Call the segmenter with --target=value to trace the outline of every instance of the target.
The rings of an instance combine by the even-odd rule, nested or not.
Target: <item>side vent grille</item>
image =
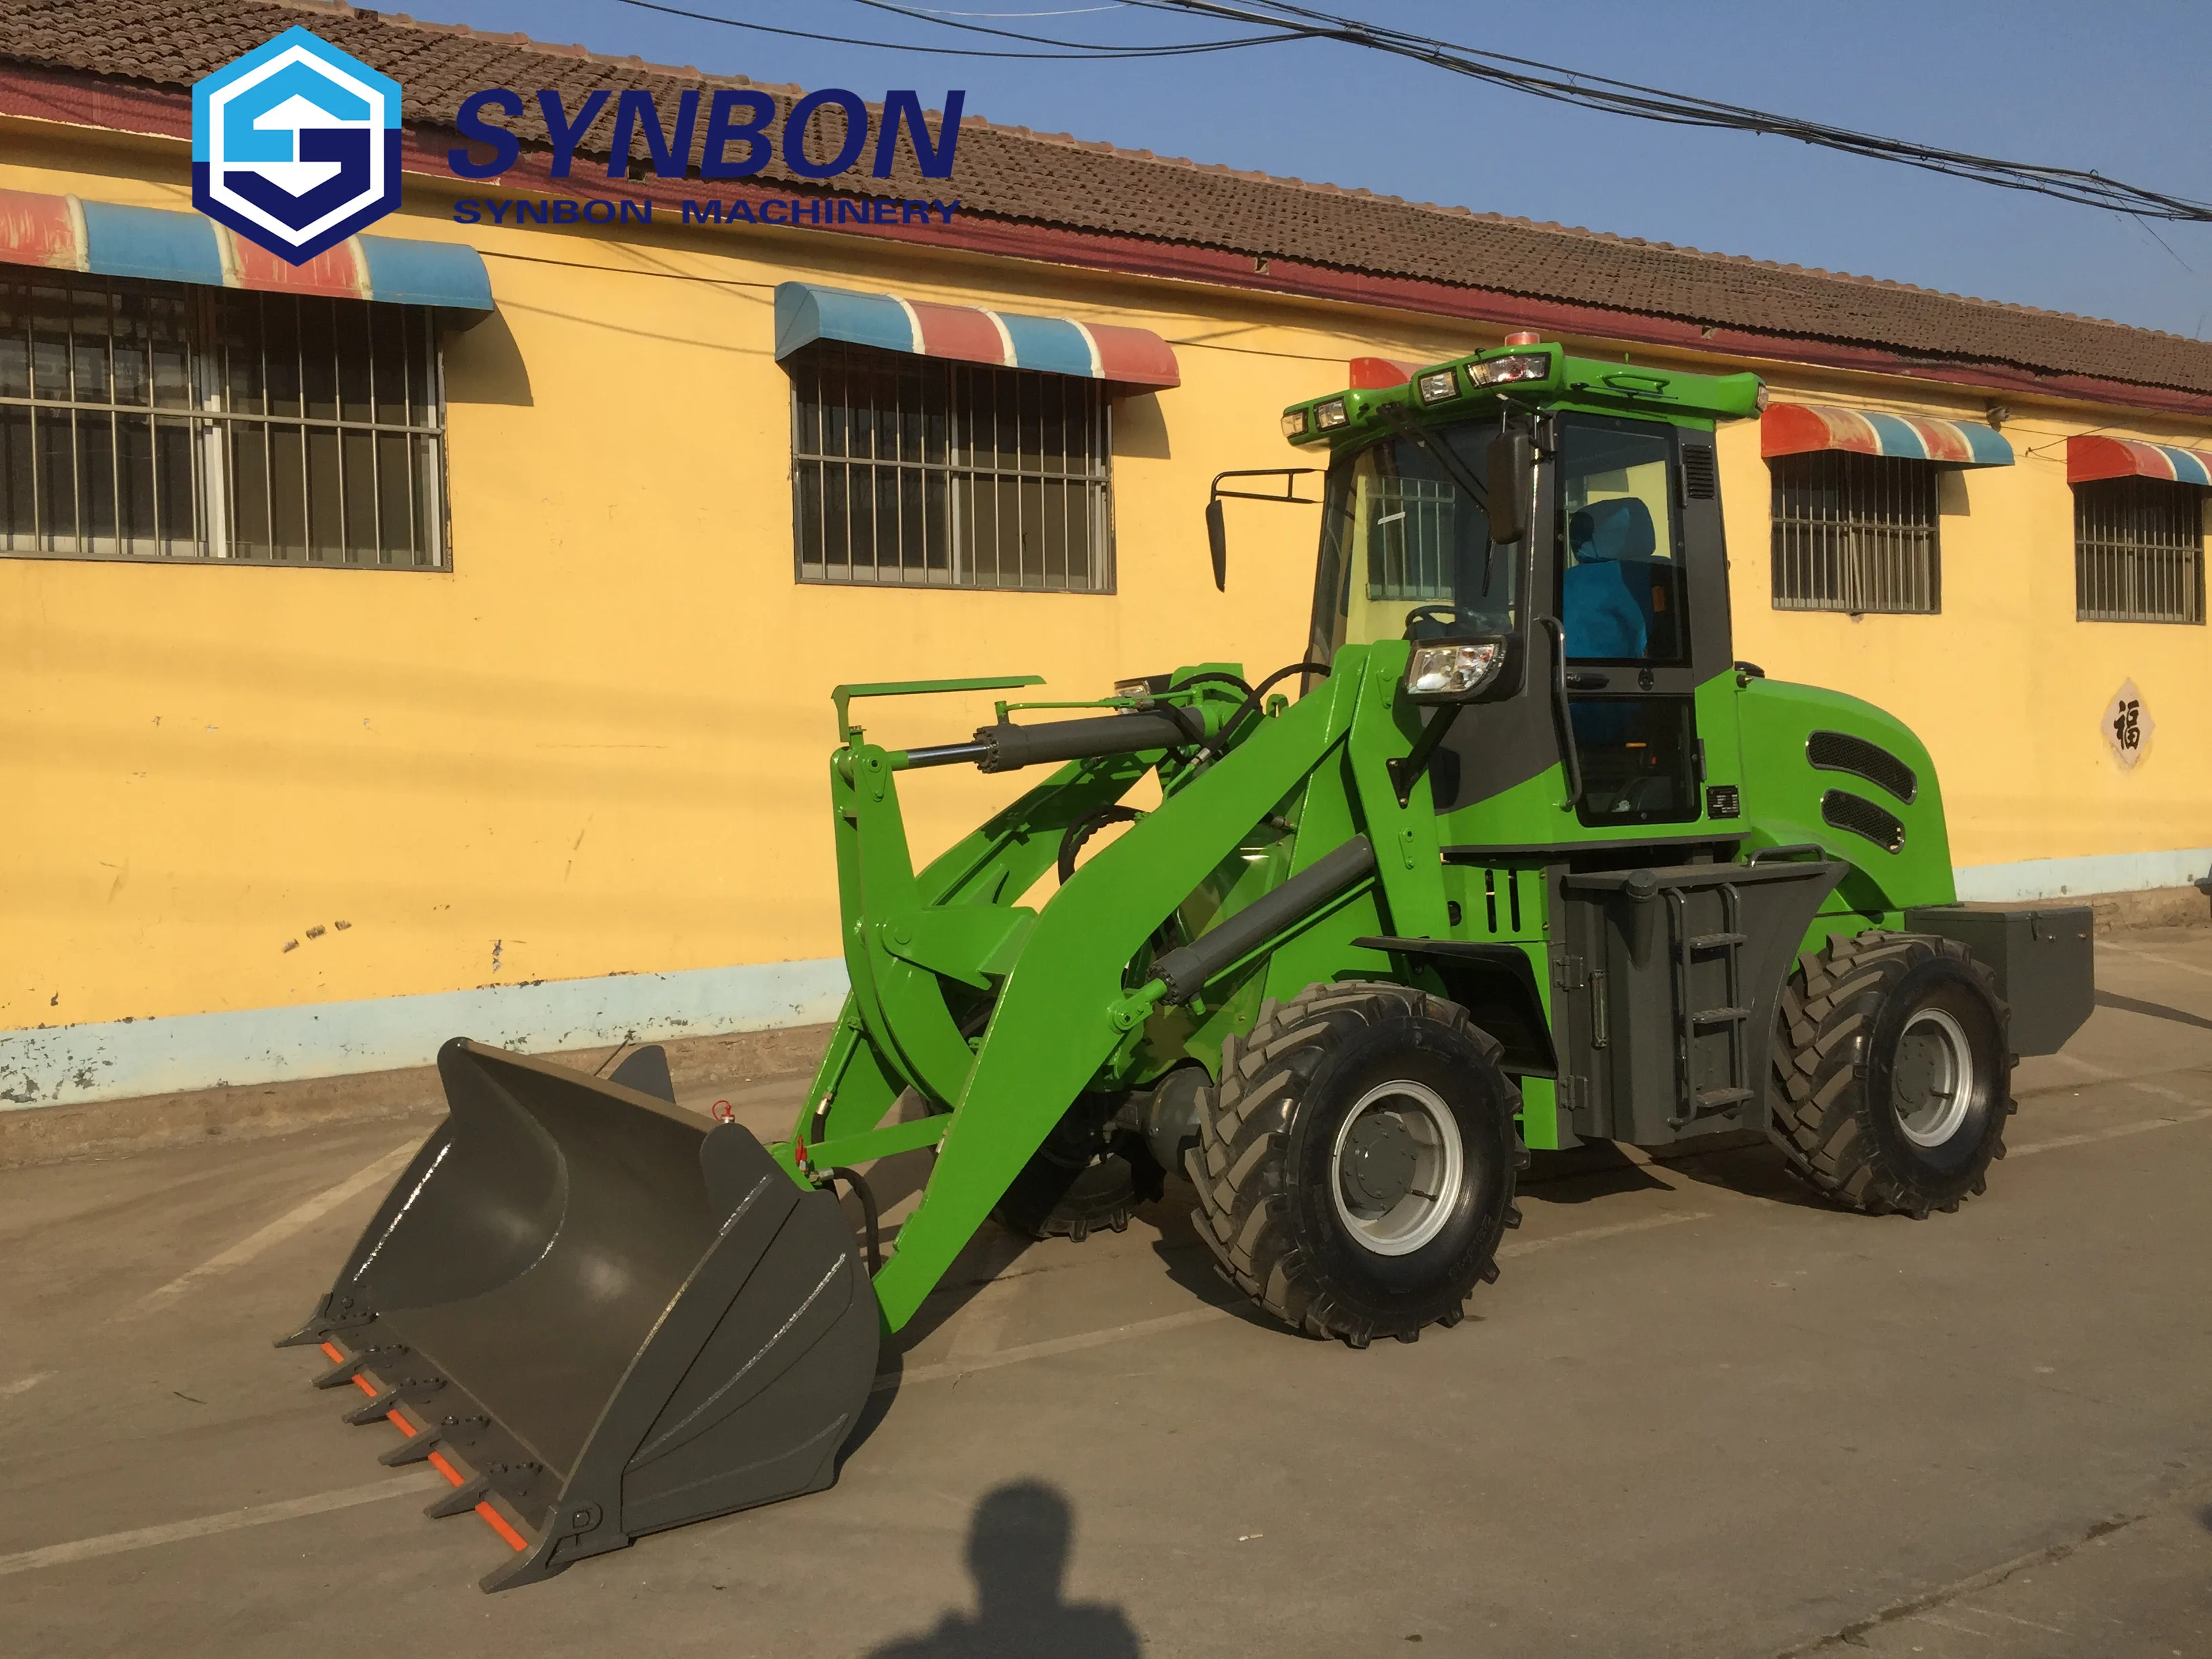
[[[1917,797],[1917,776],[1911,767],[1886,750],[1856,736],[1823,729],[1811,733],[1807,744],[1807,761],[1814,769],[1853,774],[1882,788],[1910,805]]]
[[[1821,800],[1821,818],[1829,826],[1859,835],[1893,854],[1900,852],[1905,842],[1905,828],[1898,818],[1881,807],[1863,797],[1838,789],[1826,791]]]
[[[1706,501],[1716,499],[1717,480],[1716,451],[1708,446],[1685,445],[1680,452],[1685,499]]]

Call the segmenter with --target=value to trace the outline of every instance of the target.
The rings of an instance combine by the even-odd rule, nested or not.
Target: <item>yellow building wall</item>
[[[1771,603],[1771,483],[1755,422],[1724,428],[1718,438],[1737,656],[1781,677],[1827,685],[1881,706],[1906,720],[1927,744],[1943,787],[1954,863],[1964,866],[2202,848],[2212,842],[2212,645],[2203,625],[2078,622],[2075,618],[2074,500],[2066,476],[2067,435],[2090,431],[2202,449],[2207,432],[2130,415],[2077,411],[2006,396],[2013,413],[2001,428],[2016,453],[2014,465],[1948,472],[1939,490],[1940,615],[1864,615],[1776,610]],[[1964,422],[1984,420],[1989,398],[1865,376],[1822,377],[1765,365],[1774,397],[1850,404]],[[2131,678],[2157,725],[2154,735],[2133,769],[2122,768],[2104,740],[2102,714],[2115,692]]]
[[[1342,385],[1352,354],[1431,359],[1491,342],[1485,331],[1385,313],[926,250],[811,231],[666,229],[627,244],[605,230],[459,227],[425,185],[389,234],[473,242],[488,258],[499,315],[447,343],[451,573],[0,559],[0,795],[10,806],[0,905],[9,945],[0,1029],[250,1009],[837,954],[824,775],[836,682],[1041,672],[1040,697],[1101,696],[1116,678],[1215,657],[1267,671],[1302,653],[1316,523],[1313,509],[1232,504],[1230,590],[1212,590],[1200,511],[1214,471],[1295,463],[1276,426],[1283,404]],[[1754,422],[1722,435],[1739,656],[1880,702],[1923,732],[1942,770],[1960,864],[2197,845],[2209,840],[2204,630],[2075,623],[2063,434],[2108,419],[2052,406],[2008,427],[2023,464],[1966,477],[1963,513],[1943,519],[1944,614],[1929,618],[1776,613],[1767,602],[1766,482]],[[1183,384],[1116,405],[1113,482],[1118,584],[1112,596],[810,586],[793,578],[787,381],[772,359],[772,289],[794,278],[1152,328],[1176,344]],[[12,129],[0,186],[188,208],[184,147],[52,136]],[[903,782],[918,854],[944,845],[1021,786],[953,768]],[[872,733],[890,743],[956,739],[990,715],[988,696],[863,705]],[[2098,713],[2131,674],[2160,724],[2149,757],[2124,777],[2098,740]],[[1909,386],[1773,372],[1777,392],[1978,415],[1980,404],[1901,402]]]

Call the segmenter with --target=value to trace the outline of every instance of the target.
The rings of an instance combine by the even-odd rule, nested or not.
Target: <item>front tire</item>
[[[1774,1041],[1774,1113],[1771,1133],[1796,1172],[1833,1202],[1869,1213],[1950,1212],[1985,1190],[1988,1165],[2003,1155],[2002,1128],[2011,1111],[2008,1016],[1989,972],[1954,940],[1871,930],[1850,938],[1838,934],[1819,952],[1806,952],[1783,988]]]
[[[1526,1160],[1513,1120],[1517,1095],[1495,1061],[1500,1048],[1455,1004],[1395,983],[1313,985],[1287,1004],[1267,1003],[1250,1033],[1224,1042],[1220,1085],[1200,1096],[1199,1141],[1185,1161],[1198,1194],[1197,1230],[1232,1281],[1293,1329],[1362,1347],[1381,1334],[1411,1342],[1428,1323],[1456,1324],[1474,1285],[1494,1279],[1499,1237],[1519,1219],[1511,1202],[1516,1174]]]

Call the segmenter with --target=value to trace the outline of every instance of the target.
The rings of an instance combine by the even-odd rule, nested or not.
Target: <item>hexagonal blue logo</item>
[[[194,88],[193,166],[195,205],[201,212],[295,265],[304,263],[400,206],[400,85],[297,26],[198,82]]]

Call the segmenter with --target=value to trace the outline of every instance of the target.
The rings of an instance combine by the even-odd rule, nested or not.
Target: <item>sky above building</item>
[[[922,21],[849,1],[666,0],[681,9],[889,46],[821,42],[659,13],[611,0],[413,0],[425,17],[760,81],[847,88],[868,98],[910,87],[933,108],[959,87],[972,116],[1209,162],[2088,315],[2201,337],[2212,324],[2212,225],[2153,222],[1814,149],[1792,140],[1665,125],[1560,106],[1395,57],[1334,42],[1306,41],[1197,55],[1115,61],[932,55],[916,47],[1044,50],[957,29],[954,23],[1123,46],[1197,41],[1255,32],[1109,0],[971,0]],[[2200,201],[2212,201],[2212,156],[2197,116],[2203,65],[2212,53],[2212,6],[2112,0],[2096,7],[2034,0],[1857,0],[1851,6],[1592,0],[1538,8],[1418,0],[1329,0],[1342,13],[1454,41],[1679,92],[2006,160],[2079,167]]]

